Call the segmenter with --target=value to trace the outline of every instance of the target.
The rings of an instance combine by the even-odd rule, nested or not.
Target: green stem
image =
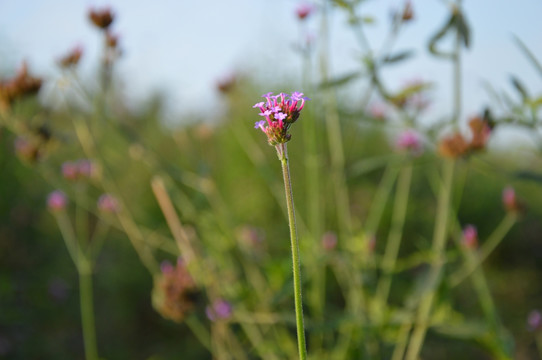
[[[85,356],[86,360],[98,360],[98,355],[96,341],[96,336],[94,316],[92,277],[91,267],[85,259],[81,259],[81,268],[79,272],[80,298],[80,303],[82,324],[83,336],[85,351]]]
[[[299,356],[300,360],[305,360],[307,356],[305,337],[303,313],[302,300],[302,293],[300,261],[299,250],[299,245],[297,235],[293,197],[290,174],[288,163],[287,145],[285,143],[276,145],[277,153],[281,162],[285,188],[290,233],[293,267],[294,289],[295,312],[297,332],[298,346]]]
[[[501,242],[514,224],[516,223],[518,214],[514,212],[508,212],[499,225],[493,232],[480,248],[479,255],[475,260],[476,261],[466,263],[462,268],[450,276],[450,283],[452,287],[458,285],[475,271],[478,266],[485,261],[485,260]]]
[[[392,219],[392,225],[386,247],[382,263],[383,277],[378,283],[376,296],[378,304],[383,308],[386,303],[388,298],[392,280],[392,273],[394,269],[400,247],[410,191],[410,187],[412,175],[412,164],[408,163],[401,171],[398,181],[397,190],[395,198]]]
[[[444,263],[444,255],[452,189],[455,160],[445,160],[443,167],[443,182],[440,188],[438,202],[437,215],[433,239],[432,252],[433,256],[428,281],[429,290],[422,296],[417,315],[416,322],[408,348],[406,356],[406,360],[414,360],[418,359],[421,348],[423,344],[429,323],[433,302],[436,295],[442,272],[442,267]]]

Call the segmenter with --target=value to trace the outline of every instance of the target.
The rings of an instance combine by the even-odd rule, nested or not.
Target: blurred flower
[[[407,22],[413,19],[414,17],[413,9],[412,4],[410,0],[407,0],[405,3],[402,14],[401,19],[403,22]]]
[[[441,139],[438,149],[440,154],[445,157],[452,158],[456,158],[462,156],[466,154],[468,150],[468,143],[460,133],[455,133],[445,137]]]
[[[423,151],[420,135],[416,132],[412,130],[407,130],[398,135],[396,142],[396,146],[399,150],[403,151],[407,151],[411,154],[417,156],[421,155]]]
[[[236,75],[232,73],[229,73],[222,76],[217,80],[216,85],[218,90],[222,93],[227,93],[233,89],[236,83],[237,79]]]
[[[516,193],[514,188],[510,186],[507,186],[507,187],[503,189],[502,196],[502,201],[506,211],[513,212],[520,212],[524,210],[524,206],[517,198]]]
[[[273,146],[278,144],[285,143],[290,140],[291,136],[288,132],[289,128],[299,117],[300,113],[304,106],[306,100],[311,100],[303,96],[305,94],[298,92],[293,92],[291,96],[283,93],[274,96],[271,92],[262,96],[268,101],[254,104],[253,108],[257,108],[261,111],[259,115],[266,119],[255,122],[255,128],[258,128],[267,135],[269,144]]]
[[[295,11],[298,18],[298,19],[303,20],[313,13],[316,7],[312,4],[306,3],[300,3],[297,7]]]
[[[169,261],[165,260],[160,265],[160,269],[163,274],[170,273],[172,273],[174,270],[175,269],[173,265]]]
[[[471,225],[467,225],[463,230],[463,237],[462,242],[467,248],[472,249],[476,248],[477,247],[478,237],[477,230],[475,226]]]
[[[338,241],[337,235],[333,232],[332,231],[328,231],[322,235],[321,244],[324,250],[329,252],[335,249],[337,245]]]
[[[59,190],[56,190],[49,194],[49,195],[47,199],[47,204],[48,208],[52,211],[60,211],[64,210],[67,204],[67,198],[64,192],[63,192]]]
[[[67,54],[63,57],[58,60],[59,65],[63,68],[71,68],[76,66],[79,62],[82,56],[83,52],[83,48],[81,46],[77,46],[74,48]]]
[[[119,40],[119,36],[117,35],[112,34],[111,31],[107,31],[106,34],[106,38],[105,38],[107,46],[112,49],[116,49],[118,46]]]
[[[187,314],[195,307],[195,302],[198,291],[196,284],[190,275],[183,260],[178,259],[176,266],[164,262],[161,266],[161,273],[155,276],[154,282],[154,286],[152,294],[153,305],[158,312],[164,317],[177,322],[182,322]]]
[[[482,119],[483,118],[477,117],[473,117],[469,122],[469,126],[472,134],[472,138],[469,146],[470,146],[471,150],[479,150],[484,149],[488,141],[490,136],[491,130],[487,122]]]
[[[117,213],[120,209],[120,205],[118,201],[113,195],[107,194],[102,194],[99,198],[97,202],[97,206],[100,211],[107,213]]]
[[[224,320],[230,318],[232,314],[232,307],[230,303],[222,299],[218,299],[210,305],[206,307],[206,314],[209,320],[214,321],[220,320]]]
[[[110,8],[105,8],[101,9],[90,9],[88,13],[89,18],[92,23],[97,27],[104,30],[108,28],[112,23],[114,19],[114,15]]]
[[[533,332],[536,331],[540,330],[542,327],[542,315],[539,310],[534,310],[530,312],[528,316],[527,321],[528,330]]]
[[[15,139],[14,144],[15,153],[24,160],[33,162],[37,160],[40,156],[39,147],[32,141],[29,138],[20,136]]]
[[[379,120],[384,120],[386,116],[386,106],[380,103],[374,103],[376,104],[372,104],[369,110],[371,116],[376,119]]]
[[[76,163],[67,161],[63,163],[61,169],[63,177],[68,180],[76,180],[78,176],[78,167]]]
[[[25,96],[35,94],[40,90],[42,83],[42,79],[29,75],[26,62],[23,62],[15,77],[11,79],[0,81],[0,108],[8,108],[15,100]]]
[[[81,159],[77,161],[78,174],[82,177],[87,178],[93,177],[92,176],[94,175],[95,169],[94,163],[90,160],[86,159]]]

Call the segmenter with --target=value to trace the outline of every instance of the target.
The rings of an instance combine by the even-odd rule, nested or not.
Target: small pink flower
[[[502,201],[504,206],[507,211],[512,212],[520,212],[524,209],[523,206],[517,198],[516,193],[513,187],[509,186],[503,190],[502,197]]]
[[[303,20],[313,13],[315,9],[314,5],[307,3],[301,3],[297,6],[296,10],[296,14],[298,18],[298,19]]]
[[[64,192],[60,191],[61,190],[56,190],[49,194],[48,198],[47,199],[47,204],[48,208],[52,211],[60,211],[64,210],[67,204],[67,198]]]
[[[379,103],[371,105],[371,106],[369,111],[371,116],[376,119],[380,120],[384,120],[386,115],[386,109],[384,105],[382,104],[377,104]]]
[[[231,317],[232,313],[232,307],[230,303],[222,299],[220,299],[213,302],[213,304],[206,307],[206,314],[209,320],[214,321],[222,319],[227,319]]]
[[[108,213],[115,213],[119,211],[120,209],[120,205],[117,199],[113,196],[109,194],[104,194],[99,197],[97,204],[99,210]]]
[[[164,274],[172,273],[174,270],[175,269],[173,265],[169,261],[165,260],[160,265],[161,272]]]
[[[337,245],[338,241],[337,236],[334,232],[330,231],[329,231],[325,233],[324,233],[321,240],[322,247],[323,247],[325,251],[331,251],[335,249]]]
[[[477,246],[478,239],[477,230],[475,226],[471,225],[468,225],[464,228],[463,233],[463,243],[467,248],[472,249],[476,248]]]
[[[72,162],[64,162],[61,169],[63,177],[68,180],[76,180],[78,177],[78,167],[76,163]]]
[[[399,135],[396,141],[396,145],[398,149],[404,151],[408,151],[414,155],[419,155],[423,152],[422,146],[421,139],[419,134],[412,130],[406,130]]]

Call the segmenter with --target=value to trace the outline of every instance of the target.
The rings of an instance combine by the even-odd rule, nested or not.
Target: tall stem
[[[79,271],[80,301],[83,336],[86,360],[98,360],[94,314],[93,297],[92,272],[90,266],[86,260],[82,259],[81,269]]]
[[[281,163],[284,181],[288,215],[290,233],[293,267],[294,289],[295,312],[298,344],[299,358],[305,360],[307,356],[305,337],[303,313],[302,300],[302,292],[299,247],[295,217],[292,187],[288,162],[287,147],[285,143],[276,145],[277,154]]]
[[[445,160],[443,167],[443,183],[441,184],[438,202],[437,215],[433,239],[432,252],[433,258],[428,279],[429,289],[422,297],[418,311],[415,325],[406,356],[406,360],[416,360],[423,344],[429,323],[431,311],[440,281],[444,259],[444,254],[451,198],[455,160]]]

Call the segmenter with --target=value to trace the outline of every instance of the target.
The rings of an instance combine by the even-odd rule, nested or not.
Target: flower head
[[[472,249],[477,247],[478,238],[477,231],[476,227],[472,225],[468,225],[464,228],[463,233],[463,237],[462,241],[464,245],[468,248]]]
[[[412,130],[406,130],[400,134],[396,140],[396,146],[399,150],[403,151],[407,151],[414,155],[420,155],[422,152],[422,145],[420,135],[416,132]]]
[[[265,119],[256,122],[255,127],[263,131],[268,137],[269,144],[273,146],[279,144],[284,143],[290,140],[291,136],[288,132],[289,128],[299,117],[300,113],[303,108],[306,101],[311,100],[303,96],[304,94],[300,92],[293,92],[291,96],[284,93],[280,93],[276,96],[271,92],[263,95],[266,101],[257,103],[252,107],[260,110],[259,115]]]
[[[206,307],[206,314],[210,321],[224,320],[232,316],[232,307],[230,303],[222,299],[218,299],[210,305]]]
[[[120,205],[118,201],[113,195],[109,194],[102,194],[99,198],[97,204],[98,209],[103,212],[108,213],[115,213],[119,211],[120,209]]]
[[[90,9],[88,14],[89,18],[94,25],[102,30],[106,30],[112,23],[114,19],[114,15],[109,7],[102,9]]]
[[[77,46],[74,48],[67,54],[58,60],[58,64],[63,68],[72,68],[76,66],[79,62],[83,54],[83,49],[81,46]]]
[[[529,313],[527,321],[528,330],[533,332],[541,329],[542,327],[542,315],[539,310],[534,310]]]
[[[303,20],[307,18],[309,15],[313,13],[315,9],[314,5],[307,3],[300,3],[297,7],[295,11],[297,16],[299,20]]]
[[[50,210],[55,212],[64,210],[66,208],[67,202],[67,198],[64,192],[63,192],[59,190],[56,190],[49,194],[49,195],[47,199],[47,205]]]
[[[162,262],[161,271],[155,278],[152,297],[153,305],[158,312],[164,317],[177,322],[182,322],[185,317],[195,306],[198,290],[197,285],[189,273],[185,263],[179,259],[174,267],[170,262]]]

